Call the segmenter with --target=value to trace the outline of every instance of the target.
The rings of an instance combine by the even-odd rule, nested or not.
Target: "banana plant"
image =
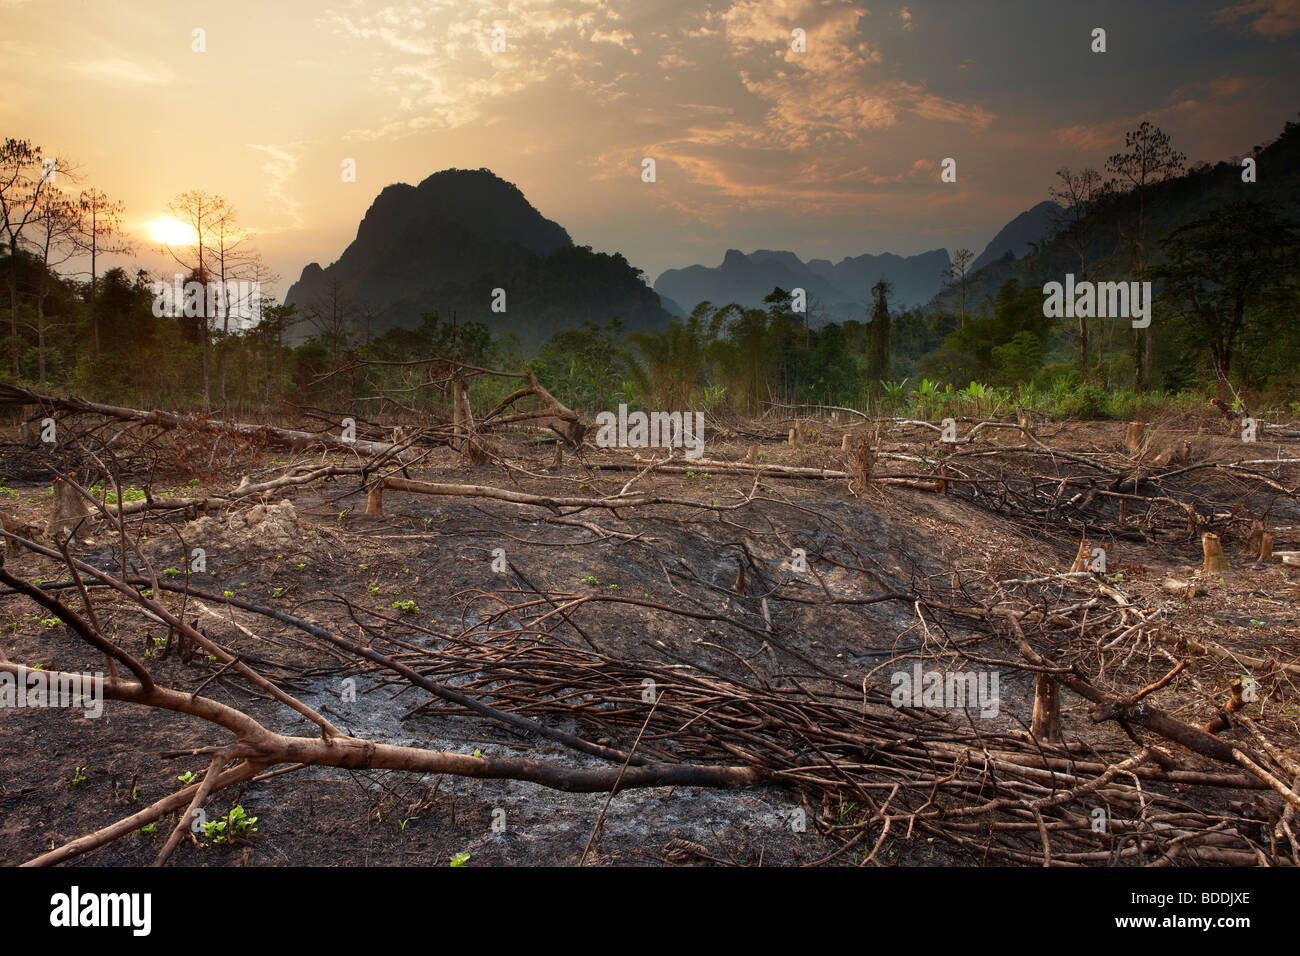
[[[887,382],[882,380],[880,383],[884,391],[885,397],[889,404],[891,415],[896,414],[898,406],[903,400],[905,393],[904,389],[906,384],[909,379],[905,378],[897,382]]]

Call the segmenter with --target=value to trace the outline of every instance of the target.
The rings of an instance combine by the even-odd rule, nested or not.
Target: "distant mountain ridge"
[[[764,297],[778,286],[787,291],[802,287],[810,297],[810,313],[816,311],[812,299],[819,303],[827,321],[865,320],[871,287],[883,277],[894,287],[891,305],[919,304],[929,300],[938,292],[951,260],[945,248],[906,257],[888,253],[847,257],[835,264],[826,259],[801,260],[795,253],[783,250],[758,250],[748,254],[729,248],[718,267],[698,265],[664,271],[653,284],[656,292],[690,312],[699,302],[708,301],[718,306],[735,302],[747,308],[762,307]]]
[[[427,312],[456,313],[458,321],[483,321],[496,335],[515,332],[526,345],[537,345],[556,331],[590,320],[602,324],[618,316],[629,330],[663,325],[669,316],[640,273],[619,254],[608,255],[574,245],[566,230],[534,209],[518,188],[487,170],[446,169],[429,176],[417,186],[401,183],[384,187],[366,212],[352,241],[336,261],[325,267],[310,262],[286,294],[285,302],[304,312],[327,307],[336,283],[342,301],[374,309],[368,327],[375,336],[393,327],[414,328]],[[494,289],[505,290],[505,312],[493,312]]]
[[[1057,230],[1057,217],[1064,209],[1054,201],[1045,200],[1017,216],[1001,229],[972,263],[971,270],[977,270],[1003,258],[1009,251],[1017,260],[1032,251],[1034,247],[1052,238]]]
[[[1281,216],[1300,222],[1300,122],[1286,122],[1280,136],[1243,154],[1256,158],[1257,169],[1269,171],[1256,182],[1243,182],[1240,158],[1213,163],[1197,161],[1183,174],[1148,188],[1143,211],[1146,235],[1147,266],[1157,266],[1165,259],[1161,241],[1178,227],[1211,214],[1226,203],[1249,198],[1267,206]],[[1033,255],[988,255],[1000,238],[1048,203],[1041,203],[1009,223],[975,264],[967,299],[979,302],[986,296],[994,296],[1006,281],[1016,278],[1022,285],[1039,286],[1048,281],[1061,281],[1067,272],[1079,272],[1078,254],[1061,235],[1048,232]],[[1129,190],[1102,200],[1092,214],[1088,242],[1088,278],[1093,279],[1133,280],[1136,276],[1131,247],[1120,236],[1133,233],[1138,217],[1138,196]]]

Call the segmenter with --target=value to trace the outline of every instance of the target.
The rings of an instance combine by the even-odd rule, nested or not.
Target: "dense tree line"
[[[447,398],[436,389],[412,388],[410,359],[441,355],[511,371],[529,364],[562,401],[588,411],[627,403],[669,409],[718,408],[756,415],[772,405],[814,404],[882,407],[936,388],[1091,389],[1093,395],[1121,387],[1222,391],[1228,383],[1288,405],[1300,394],[1300,233],[1284,210],[1223,189],[1222,176],[1200,167],[1176,176],[1183,162],[1160,130],[1144,124],[1109,161],[1110,181],[1094,170],[1061,170],[1051,194],[1063,206],[1056,236],[1009,272],[1006,261],[969,275],[967,254],[947,277],[949,292],[925,308],[894,309],[887,280],[875,285],[859,320],[817,325],[793,290],[773,289],[759,309],[708,301],[661,327],[628,332],[618,318],[555,332],[538,348],[428,302],[421,323],[373,335],[368,304],[352,300],[336,283],[299,309],[263,297],[258,322],[240,324],[209,314],[159,314],[154,275],[117,267],[100,271],[99,257],[128,249],[118,227],[122,208],[94,189],[73,196],[50,178],[41,151],[25,141],[6,140],[0,150],[0,279],[10,339],[4,378],[132,405],[224,409],[230,413],[274,414],[298,407],[370,402],[377,413],[441,408]],[[171,209],[201,238],[171,251],[185,278],[201,281],[267,275],[225,199],[195,191],[178,197]],[[1127,319],[1048,319],[1039,277],[1070,269],[1079,279],[1148,279],[1156,291],[1154,331],[1130,329]],[[581,288],[545,288],[548,274],[538,271],[524,286],[561,309]],[[1300,125],[1289,123],[1283,137],[1255,155],[1286,155],[1300,144]],[[474,386],[484,402],[505,386],[483,379]],[[1198,183],[1221,199],[1214,206],[1192,201]],[[1171,221],[1168,207],[1179,202],[1197,215]],[[581,258],[589,251],[565,247],[553,254]]]

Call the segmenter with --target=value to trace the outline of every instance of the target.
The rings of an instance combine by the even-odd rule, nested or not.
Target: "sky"
[[[1300,0],[1155,0],[1085,3],[997,0],[855,4],[814,0],[542,0],[385,2],[282,0],[0,0],[0,137],[27,138],[78,171],[82,181],[123,202],[137,251],[130,261],[161,271],[169,200],[195,188],[229,199],[284,292],[308,262],[331,263],[343,252],[374,197],[391,182],[417,183],[440,168],[487,168],[517,185],[532,204],[584,246],[623,254],[652,281],[666,268],[719,263],[727,249],[787,249],[807,258],[982,247],[1014,216],[1046,198],[1059,167],[1101,166],[1143,119],[1161,126],[1190,161],[1230,159],[1275,137],[1300,108]],[[941,182],[943,159],[955,159],[956,182]],[[1092,51],[1097,28],[1105,30],[1105,53]],[[655,181],[643,179],[644,159],[655,160]]]

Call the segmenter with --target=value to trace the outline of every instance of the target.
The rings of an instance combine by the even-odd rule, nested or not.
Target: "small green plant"
[[[272,593],[272,597],[280,597],[284,591],[284,587],[274,587]]]
[[[154,835],[157,831],[157,823],[151,823],[145,825],[140,828],[140,832],[149,835]]]
[[[237,805],[219,819],[203,825],[207,836],[214,844],[229,843],[257,832],[256,822],[258,818],[249,816],[242,807]]]
[[[840,822],[843,823],[848,817],[857,807],[856,802],[845,802],[842,796],[839,799],[838,813]]]
[[[106,491],[102,482],[91,486],[90,491],[95,498],[101,499],[107,504],[118,504],[118,496],[115,490]],[[133,485],[123,489],[122,497],[126,502],[146,499],[145,490]]]
[[[415,614],[419,613],[419,608],[414,600],[407,599],[403,600],[394,601],[391,606],[407,614]]]
[[[75,769],[75,774],[70,784],[74,787],[79,786],[87,780],[86,768],[78,765]]]
[[[179,576],[182,572],[177,569],[169,567],[163,570],[163,575],[166,577],[174,577]]]
[[[462,852],[454,855],[449,858],[449,867],[460,867],[465,865],[471,858],[471,854],[467,852]]]
[[[197,778],[195,774],[191,771],[186,771],[184,774],[178,775],[177,779],[187,787],[193,784]]]
[[[599,586],[600,583],[596,576],[592,575],[579,578],[580,583],[582,583],[594,586]]]

